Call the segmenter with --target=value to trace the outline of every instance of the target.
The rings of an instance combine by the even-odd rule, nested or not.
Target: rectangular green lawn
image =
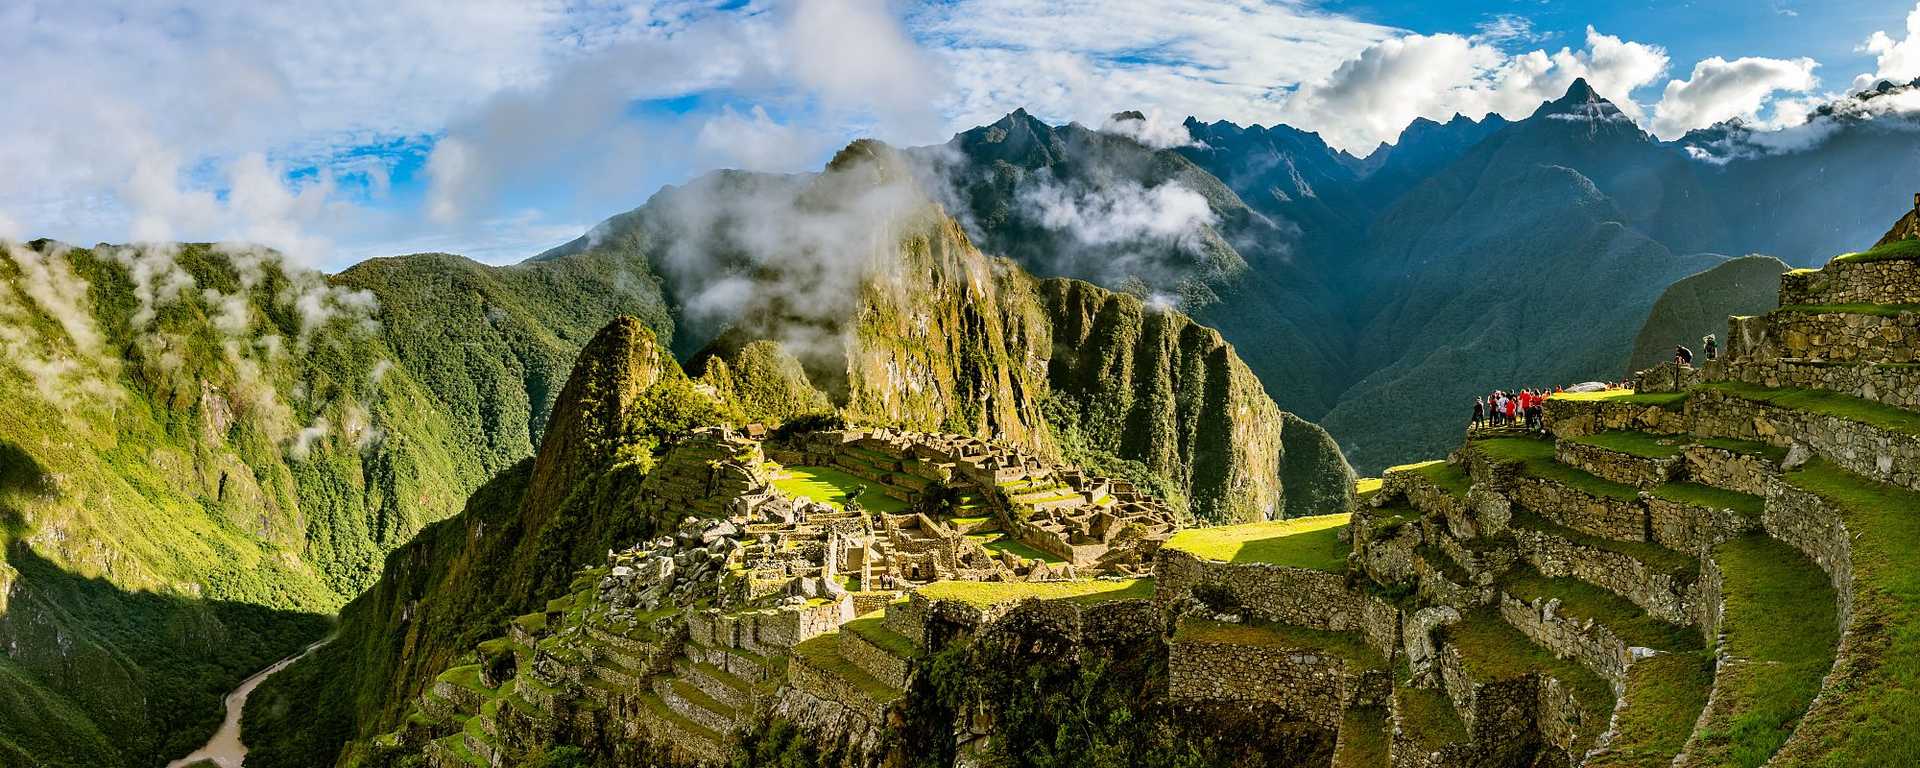
[[[1349,522],[1349,513],[1333,514],[1236,525],[1190,529],[1177,533],[1166,542],[1165,548],[1186,552],[1207,560],[1238,563],[1262,563],[1333,572],[1344,571],[1350,544],[1339,540],[1339,535]]]
[[[903,512],[908,508],[908,503],[883,494],[878,482],[867,480],[835,468],[808,466],[786,467],[783,473],[774,480],[775,488],[792,497],[804,497],[838,508],[844,508],[842,502],[846,494],[863,485],[866,489],[858,498],[859,503],[869,509],[889,513]]]

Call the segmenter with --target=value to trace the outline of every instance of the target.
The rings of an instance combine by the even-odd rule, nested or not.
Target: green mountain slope
[[[1789,269],[1784,262],[1769,256],[1752,255],[1728,260],[1702,272],[1682,279],[1667,288],[1653,306],[1636,336],[1626,370],[1638,371],[1672,358],[1674,345],[1685,345],[1701,355],[1701,338],[1713,333],[1723,350],[1728,341],[1725,337],[1728,316],[1763,314],[1777,307],[1780,275]]]
[[[1,703],[37,713],[0,713],[0,738],[63,745],[29,751],[48,764],[143,765],[188,752],[219,722],[221,695],[243,676],[319,637],[328,614],[372,581],[385,554],[427,523],[447,516],[484,479],[529,453],[552,402],[552,370],[568,365],[587,334],[576,327],[660,307],[656,292],[616,293],[609,265],[582,258],[502,270],[435,255],[376,260],[334,278],[287,264],[276,254],[246,247],[204,245],[74,248],[43,241],[6,247],[0,263],[0,403],[0,443],[23,482],[5,498],[7,562],[0,639],[13,650],[0,664],[28,688]],[[62,713],[60,729],[31,725],[48,713]]]

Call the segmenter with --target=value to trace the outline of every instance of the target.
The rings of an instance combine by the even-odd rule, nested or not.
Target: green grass
[[[1807,710],[1832,662],[1837,636],[1835,598],[1825,573],[1790,545],[1761,535],[1751,535],[1722,544],[1715,553],[1724,576],[1725,610],[1721,626],[1727,656],[1752,662],[1724,675],[1716,695],[1730,705],[1725,718],[1704,730],[1697,756],[1746,768],[1763,764],[1787,740],[1795,721]]]
[[[1690,555],[1649,542],[1607,539],[1595,536],[1557,524],[1530,512],[1515,509],[1511,522],[1514,527],[1537,531],[1561,538],[1580,546],[1622,554],[1645,564],[1654,570],[1686,580],[1696,578],[1699,572],[1699,561]]]
[[[919,648],[908,638],[884,626],[885,609],[882,609],[849,621],[841,625],[841,629],[857,635],[896,658],[909,659],[919,654]]]
[[[1529,438],[1494,438],[1474,441],[1473,445],[1498,463],[1519,463],[1526,475],[1556,482],[1594,496],[1629,502],[1638,500],[1638,489],[1628,485],[1607,480],[1555,461],[1553,442]]]
[[[1427,479],[1445,492],[1458,498],[1465,498],[1471,485],[1471,479],[1464,470],[1443,460],[1432,460],[1427,462],[1389,467],[1386,473],[1409,472],[1417,474]]]
[[[1405,687],[1395,687],[1396,704],[1402,725],[1424,749],[1437,750],[1450,744],[1467,742],[1468,738],[1466,729],[1451,701],[1442,690]]]
[[[1700,445],[1724,450],[1738,454],[1766,459],[1776,463],[1784,459],[1788,448],[1774,446],[1763,442],[1725,438],[1694,438],[1694,442]]]
[[[1836,257],[1831,261],[1846,263],[1859,263],[1888,260],[1920,259],[1920,240],[1912,239],[1900,239],[1865,251],[1845,254]]]
[[[1345,712],[1339,731],[1338,748],[1331,764],[1332,768],[1375,768],[1388,765],[1390,738],[1386,713],[1383,707],[1377,706],[1349,707]]]
[[[674,711],[656,695],[649,691],[640,693],[638,697],[648,709],[661,719],[672,723],[712,742],[722,744],[726,743],[722,735],[685,717]]]
[[[852,684],[877,703],[885,703],[900,698],[905,693],[873,677],[840,654],[837,647],[838,639],[835,633],[827,633],[799,643],[792,648],[794,656],[808,665],[835,675]]]
[[[1713,684],[1713,660],[1703,650],[1684,653],[1670,653],[1639,661],[1629,669],[1625,697],[1627,703],[1615,721],[1616,733],[1606,753],[1587,762],[1587,768],[1620,768],[1667,765],[1684,747],[1707,700]]]
[[[1288,650],[1307,650],[1336,656],[1366,669],[1386,669],[1386,661],[1377,651],[1363,641],[1357,633],[1326,631],[1285,624],[1260,622],[1231,623],[1200,619],[1186,619],[1175,633],[1174,642],[1196,642]]]
[[[1852,563],[1855,582],[1852,623],[1864,629],[1854,647],[1864,662],[1818,716],[1803,722],[1799,732],[1807,747],[1793,752],[1825,757],[1816,765],[1920,765],[1920,673],[1920,569],[1913,554],[1920,551],[1920,493],[1864,479],[1818,458],[1786,476],[1788,483],[1818,495],[1840,511],[1852,532]]]
[[[1793,305],[1780,306],[1776,311],[1783,313],[1814,314],[1852,314],[1885,317],[1896,317],[1900,315],[1920,312],[1920,304],[1879,304],[1851,303],[1849,304]]]
[[[1686,439],[1667,436],[1662,436],[1636,431],[1607,431],[1570,439],[1570,441],[1643,458],[1662,459],[1679,456],[1687,443]]]
[[[1163,546],[1208,560],[1238,563],[1264,563],[1331,572],[1344,571],[1350,546],[1337,538],[1349,521],[1350,513],[1333,514],[1218,527],[1189,529],[1175,534]]]
[[[1603,728],[1607,715],[1613,708],[1612,685],[1576,662],[1558,658],[1545,648],[1534,643],[1502,619],[1495,608],[1482,608],[1469,613],[1462,621],[1447,626],[1442,630],[1449,643],[1458,650],[1468,674],[1478,683],[1512,679],[1533,673],[1550,675],[1565,684],[1593,720],[1596,728]]]
[[[1540,598],[1560,600],[1559,613],[1570,618],[1598,622],[1627,644],[1670,652],[1699,650],[1704,645],[1699,631],[1666,622],[1648,615],[1642,608],[1609,591],[1570,577],[1548,578],[1530,569],[1524,569],[1504,582],[1503,589],[1513,597],[1529,602]]]
[[[898,513],[906,510],[909,505],[905,502],[886,495],[878,482],[867,480],[835,468],[808,466],[786,467],[784,473],[772,482],[776,488],[789,496],[804,497],[842,509],[845,496],[857,488],[866,487],[858,498],[859,503],[868,509],[888,513]]]
[[[1154,580],[1148,578],[1137,579],[1054,582],[1009,582],[941,581],[919,588],[916,592],[930,600],[952,600],[985,608],[1004,603],[1036,599],[1045,601],[1060,600],[1082,603],[1152,597]]]
[[[1379,491],[1383,483],[1382,478],[1372,477],[1370,478],[1357,478],[1355,481],[1354,494],[1357,500],[1363,501]]]
[[[993,532],[980,534],[969,534],[968,538],[978,542],[989,551],[996,553],[1007,552],[1024,560],[1037,560],[1052,564],[1066,563],[1065,559],[1053,554],[1028,545],[1003,532]]]
[[[1764,499],[1758,496],[1690,482],[1670,482],[1656,487],[1651,492],[1656,496],[1666,500],[1713,509],[1731,509],[1748,519],[1759,519],[1764,509]]]
[[[1920,413],[1830,391],[1786,388],[1769,388],[1737,382],[1713,382],[1705,386],[1743,399],[1766,403],[1784,408],[1840,418],[1911,436],[1920,436]]]
[[[1640,394],[1626,388],[1599,392],[1585,392],[1581,393],[1563,392],[1552,395],[1549,399],[1554,399],[1581,402],[1608,402],[1633,405],[1644,405],[1655,406],[1671,410],[1679,410],[1688,395],[1684,392]]]
[[[489,695],[493,695],[494,691],[484,685],[480,677],[480,664],[470,664],[454,667],[446,670],[437,676],[436,680],[445,682]]]

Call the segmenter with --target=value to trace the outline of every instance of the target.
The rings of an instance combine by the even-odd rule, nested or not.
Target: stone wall
[[[1177,634],[1169,649],[1169,697],[1176,701],[1223,701],[1273,706],[1293,716],[1331,730],[1339,728],[1345,710],[1352,706],[1383,705],[1391,691],[1391,678],[1384,669],[1369,669],[1316,649],[1211,641],[1188,634]]]
[[[1627,672],[1635,657],[1628,644],[1616,636],[1603,625],[1589,620],[1578,620],[1558,613],[1560,602],[1556,599],[1539,598],[1530,603],[1503,593],[1500,600],[1500,611],[1506,622],[1537,643],[1561,657],[1574,659],[1611,683],[1617,696],[1624,693]]]
[[[1683,366],[1669,359],[1650,368],[1636,372],[1633,379],[1634,391],[1638,393],[1652,393],[1684,391],[1699,383],[1701,376],[1700,369],[1690,366]]]
[[[1781,480],[1776,480],[1769,484],[1764,520],[1768,535],[1798,549],[1828,574],[1836,595],[1836,605],[1840,626],[1845,629],[1852,611],[1853,595],[1852,533],[1844,519],[1821,498]]]
[[[1650,488],[1672,480],[1681,464],[1680,457],[1654,458],[1638,456],[1570,440],[1560,440],[1555,445],[1555,461],[1573,467],[1605,479],[1642,488]]]
[[[1854,474],[1920,491],[1920,437],[1879,428],[1865,423],[1747,400],[1709,387],[1699,391],[1689,404],[1699,435],[1756,440],[1783,447],[1798,441]]]
[[[1627,555],[1578,545],[1556,535],[1530,530],[1517,530],[1515,534],[1521,551],[1528,561],[1546,577],[1570,576],[1609,590],[1635,603],[1652,615],[1675,624],[1690,625],[1697,623],[1701,609],[1699,589],[1694,575],[1682,576],[1660,572]]]
[[[1524,476],[1512,479],[1509,495],[1514,503],[1555,523],[1598,537],[1631,541],[1645,541],[1648,537],[1648,520],[1646,506],[1638,499],[1630,501],[1593,495],[1549,479]]]
[[[1866,262],[1830,262],[1820,270],[1791,271],[1781,275],[1780,304],[1784,306],[1811,304],[1901,304],[1920,303],[1920,262],[1909,260],[1883,260]]]
[[[1730,351],[1733,359],[1746,363],[1763,362],[1782,358],[1831,362],[1913,362],[1920,349],[1920,313],[1908,312],[1891,315],[1875,315],[1848,313],[1813,313],[1782,310],[1738,323],[1738,346]]]
[[[1920,410],[1920,366],[1776,360],[1761,362],[1730,360],[1713,371],[1713,378],[1776,388],[1795,388],[1828,390],[1911,410]]]
[[[1550,398],[1543,404],[1543,420],[1550,433],[1561,439],[1579,437],[1603,431],[1630,430],[1661,434],[1679,434],[1688,431],[1691,423],[1684,412],[1651,405],[1603,401],[1588,401]]]
[[[1714,546],[1759,528],[1759,521],[1729,509],[1717,509],[1669,500],[1650,495],[1644,499],[1649,512],[1650,525],[1654,541],[1670,549],[1697,555]]]
[[[1687,447],[1683,453],[1688,477],[1698,483],[1757,496],[1765,495],[1768,480],[1779,475],[1777,467],[1765,457],[1749,455],[1714,447],[1695,444]]]
[[[1156,563],[1156,601],[1162,605],[1178,604],[1200,592],[1219,594],[1235,602],[1250,618],[1322,630],[1359,632],[1381,655],[1391,658],[1398,643],[1398,609],[1381,598],[1349,589],[1343,575],[1260,563],[1225,563],[1203,560],[1183,551],[1161,550]]]

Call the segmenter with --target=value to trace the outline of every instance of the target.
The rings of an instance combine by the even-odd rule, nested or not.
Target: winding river
[[[183,768],[208,760],[221,768],[240,768],[243,764],[247,750],[241,739],[240,723],[246,701],[254,689],[267,678],[321,647],[333,639],[330,635],[310,645],[300,653],[280,660],[247,678],[225,697],[225,717],[220,727],[205,745],[186,756],[168,763],[167,768]]]

